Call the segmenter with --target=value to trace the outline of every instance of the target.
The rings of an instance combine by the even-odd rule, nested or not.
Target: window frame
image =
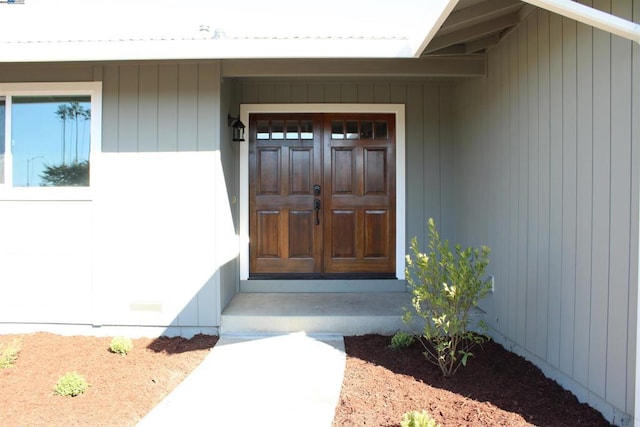
[[[101,150],[102,108],[102,82],[92,81],[90,82],[46,82],[24,83],[0,83],[0,97],[5,97],[5,142],[4,165],[4,182],[0,184],[0,201],[5,200],[91,200],[91,189],[94,184],[94,168],[95,162]],[[90,96],[91,100],[90,146],[89,161],[91,165],[89,186],[83,187],[13,187],[13,174],[12,133],[12,107],[13,97],[31,96],[77,96]]]

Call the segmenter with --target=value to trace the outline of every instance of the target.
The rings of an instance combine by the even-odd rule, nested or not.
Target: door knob
[[[321,193],[321,186],[319,185],[314,185],[313,187],[313,191],[314,195],[320,195]]]

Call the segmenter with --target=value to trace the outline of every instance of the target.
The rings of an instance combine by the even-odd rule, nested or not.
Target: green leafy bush
[[[71,164],[49,165],[45,165],[44,170],[40,176],[43,182],[42,186],[89,186],[89,172],[90,168],[88,160],[80,162],[75,162]]]
[[[114,353],[120,354],[124,356],[133,348],[133,344],[131,339],[126,337],[115,337],[111,340],[110,347],[110,351]]]
[[[421,253],[415,236],[410,243],[413,254],[406,257],[406,276],[413,295],[412,302],[412,310],[407,310],[404,318],[405,322],[411,322],[414,314],[425,320],[421,341],[425,349],[426,358],[439,367],[445,376],[453,375],[461,365],[466,366],[469,357],[473,356],[471,349],[487,340],[487,336],[469,330],[470,320],[470,311],[491,288],[491,281],[481,279],[489,262],[488,256],[490,251],[488,247],[462,249],[459,244],[455,245],[455,254],[450,250],[448,241],[441,240],[433,219],[429,219],[428,223],[430,243],[428,253]],[[486,325],[480,323],[481,333],[486,329]]]
[[[440,427],[432,417],[425,411],[420,412],[416,411],[411,411],[404,414],[401,423],[401,427]]]
[[[54,388],[54,393],[61,396],[76,396],[85,392],[89,385],[83,376],[74,371],[67,373],[60,378],[56,384]]]
[[[0,343],[0,369],[8,368],[13,366],[17,359],[17,356],[21,349],[21,340],[17,339],[13,339],[10,343],[6,344]]]
[[[391,338],[390,349],[397,350],[407,348],[412,345],[415,340],[415,338],[413,334],[408,333],[404,331],[399,331]]]

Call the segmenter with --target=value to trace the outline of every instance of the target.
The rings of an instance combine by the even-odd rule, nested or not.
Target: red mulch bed
[[[462,367],[453,377],[444,378],[438,367],[426,362],[421,344],[415,343],[406,350],[393,350],[389,349],[390,337],[375,335],[357,337],[345,337],[347,364],[342,391],[333,426],[398,426],[404,412],[426,410],[441,426],[610,426],[601,414],[587,405],[579,403],[575,396],[563,389],[555,382],[545,377],[536,366],[493,342],[483,344],[482,348],[476,348],[466,368]]]
[[[133,340],[134,347],[128,355],[123,356],[109,352],[111,337],[63,336],[45,333],[0,336],[0,343],[8,344],[14,338],[22,339],[22,347],[15,366],[0,370],[0,426],[133,426],[192,371],[204,358],[217,341],[217,337],[198,335],[191,339],[162,337],[155,339],[146,338]],[[56,396],[52,391],[59,378],[69,371],[75,371],[84,376],[90,386],[85,393],[75,397]]]
[[[346,337],[347,363],[344,382],[333,426],[398,426],[403,413],[412,410],[426,410],[443,426],[602,426],[609,425],[598,412],[578,402],[574,396],[543,376],[533,365],[494,343],[485,344],[482,350],[478,350],[467,368],[458,372],[453,378],[443,378],[438,369],[425,361],[419,344],[398,352],[388,349],[390,337],[371,335],[359,337]],[[217,337],[199,335],[189,340],[182,338],[137,339],[131,352],[126,357],[111,353],[108,349],[111,338],[76,336],[70,337],[44,333],[0,336],[0,343],[6,344],[14,338],[22,339],[22,350],[14,367],[0,370],[0,425],[28,425],[69,426],[78,425],[133,426],[197,366],[217,341]],[[69,371],[78,371],[92,385],[85,393],[76,397],[63,397],[52,394],[56,380]]]

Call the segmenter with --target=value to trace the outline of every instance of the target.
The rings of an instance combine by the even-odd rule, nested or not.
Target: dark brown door
[[[250,178],[250,276],[313,276],[390,277],[395,275],[395,124],[393,115],[375,114],[261,114],[250,116],[249,166]]]
[[[395,146],[394,142],[395,128],[393,115],[326,115],[325,119],[324,146],[324,184],[325,188],[324,255],[324,271],[328,273],[353,273],[390,274],[395,272]]]

